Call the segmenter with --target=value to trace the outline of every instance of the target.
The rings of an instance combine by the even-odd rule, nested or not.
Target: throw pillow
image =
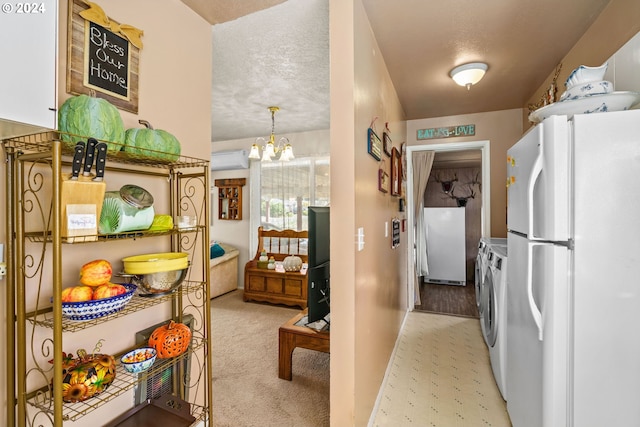
[[[225,253],[224,249],[217,243],[214,243],[210,248],[210,259],[211,259],[224,255]]]

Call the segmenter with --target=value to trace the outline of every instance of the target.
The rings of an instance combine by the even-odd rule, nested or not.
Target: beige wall
[[[425,146],[428,150],[428,145],[490,140],[490,161],[491,233],[492,237],[506,237],[506,152],[522,135],[521,108],[494,112],[469,114],[436,118],[412,120],[407,122],[407,145],[412,146]],[[422,129],[459,125],[475,124],[476,134],[472,137],[462,137],[427,140],[417,140],[417,130]],[[487,183],[482,183],[485,189]]]
[[[560,62],[562,68],[557,80],[558,90],[558,97],[565,91],[564,83],[572,70],[581,65],[595,66],[603,63],[609,58],[640,30],[640,0],[611,0],[593,24],[564,58]],[[528,120],[528,105],[536,103],[551,84],[555,70],[555,66],[545,81],[523,106],[523,121],[525,129],[532,125]]]
[[[356,250],[354,245],[356,225],[355,185],[354,112],[355,95],[354,80],[354,11],[355,1],[330,0],[330,80],[331,106],[330,111],[331,169],[331,292],[332,318],[330,371],[330,418],[332,427],[353,426],[355,417],[355,308],[356,304],[354,280],[355,274],[355,256]],[[347,242],[340,236],[347,236]]]
[[[154,1],[152,11],[147,0],[110,0],[99,3],[111,19],[143,29],[143,46],[140,57],[139,115],[121,111],[126,128],[138,126],[138,119],[149,120],[156,128],[170,131],[181,141],[183,154],[194,157],[208,158],[210,151],[210,129],[211,57],[211,26],[179,0]],[[64,351],[74,351],[79,347],[93,348],[98,338],[105,338],[103,349],[106,353],[120,351],[124,346],[133,344],[133,332],[143,327],[134,327],[132,332],[132,325],[149,325],[156,317],[158,322],[169,316],[166,310],[155,308],[109,322],[109,328],[97,326],[65,338]],[[110,260],[116,269],[122,256],[150,251],[163,250],[154,238],[137,240],[133,250],[131,242],[100,245],[81,245],[70,248],[75,258],[63,260],[67,278],[75,282],[80,260],[103,258]],[[59,34],[58,99],[59,106],[70,96],[66,90],[67,0],[60,0],[59,5]],[[126,393],[78,422],[83,425],[100,425],[127,410],[133,400],[133,395]],[[2,420],[6,419],[5,372],[4,352],[0,352],[1,361],[0,400],[3,405]],[[106,173],[107,190],[116,189],[131,178]],[[0,162],[0,187],[4,206],[5,173],[4,162]],[[0,221],[0,241],[5,242],[4,209]],[[4,322],[4,280],[0,297],[2,318]],[[166,197],[158,195],[158,207],[168,206]],[[150,182],[147,188],[153,193],[154,185]]]
[[[331,426],[366,425],[374,404],[406,308],[406,233],[401,234],[401,248],[391,249],[391,238],[384,235],[384,224],[398,215],[398,199],[378,191],[377,178],[379,163],[367,153],[367,129],[376,116],[376,131],[381,136],[385,121],[389,122],[394,146],[398,147],[405,139],[403,119],[404,115],[360,1],[332,0],[330,4],[331,66],[331,140],[332,224],[331,237],[332,267]],[[359,227],[364,229],[365,250],[357,251],[355,237]]]

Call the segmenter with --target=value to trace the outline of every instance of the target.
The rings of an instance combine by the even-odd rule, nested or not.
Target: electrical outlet
[[[7,273],[6,268],[6,263],[2,262],[0,264],[0,278],[4,277]]]

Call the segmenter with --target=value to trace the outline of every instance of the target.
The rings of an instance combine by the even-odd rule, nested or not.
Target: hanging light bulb
[[[258,145],[254,143],[252,146],[250,153],[248,157],[250,159],[260,159],[259,149]]]
[[[295,158],[293,152],[292,145],[288,142],[288,138],[280,158],[283,161],[287,161],[291,160]]]
[[[249,156],[250,159],[259,159],[262,161],[271,161],[276,158],[278,152],[280,154],[279,161],[288,161],[294,158],[293,149],[286,136],[281,138],[276,145],[275,140],[275,112],[279,111],[279,107],[273,106],[267,108],[271,112],[272,122],[272,127],[269,141],[262,137],[257,138],[255,143],[252,146]],[[260,157],[260,147],[263,151],[262,157]]]

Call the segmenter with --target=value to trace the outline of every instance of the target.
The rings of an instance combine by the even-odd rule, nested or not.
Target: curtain
[[[424,224],[424,195],[435,155],[434,151],[420,151],[413,153],[412,157],[413,177],[414,222],[414,247],[415,261],[414,266],[415,270],[414,295],[415,304],[420,304],[420,277],[428,274],[426,234],[426,230]]]

